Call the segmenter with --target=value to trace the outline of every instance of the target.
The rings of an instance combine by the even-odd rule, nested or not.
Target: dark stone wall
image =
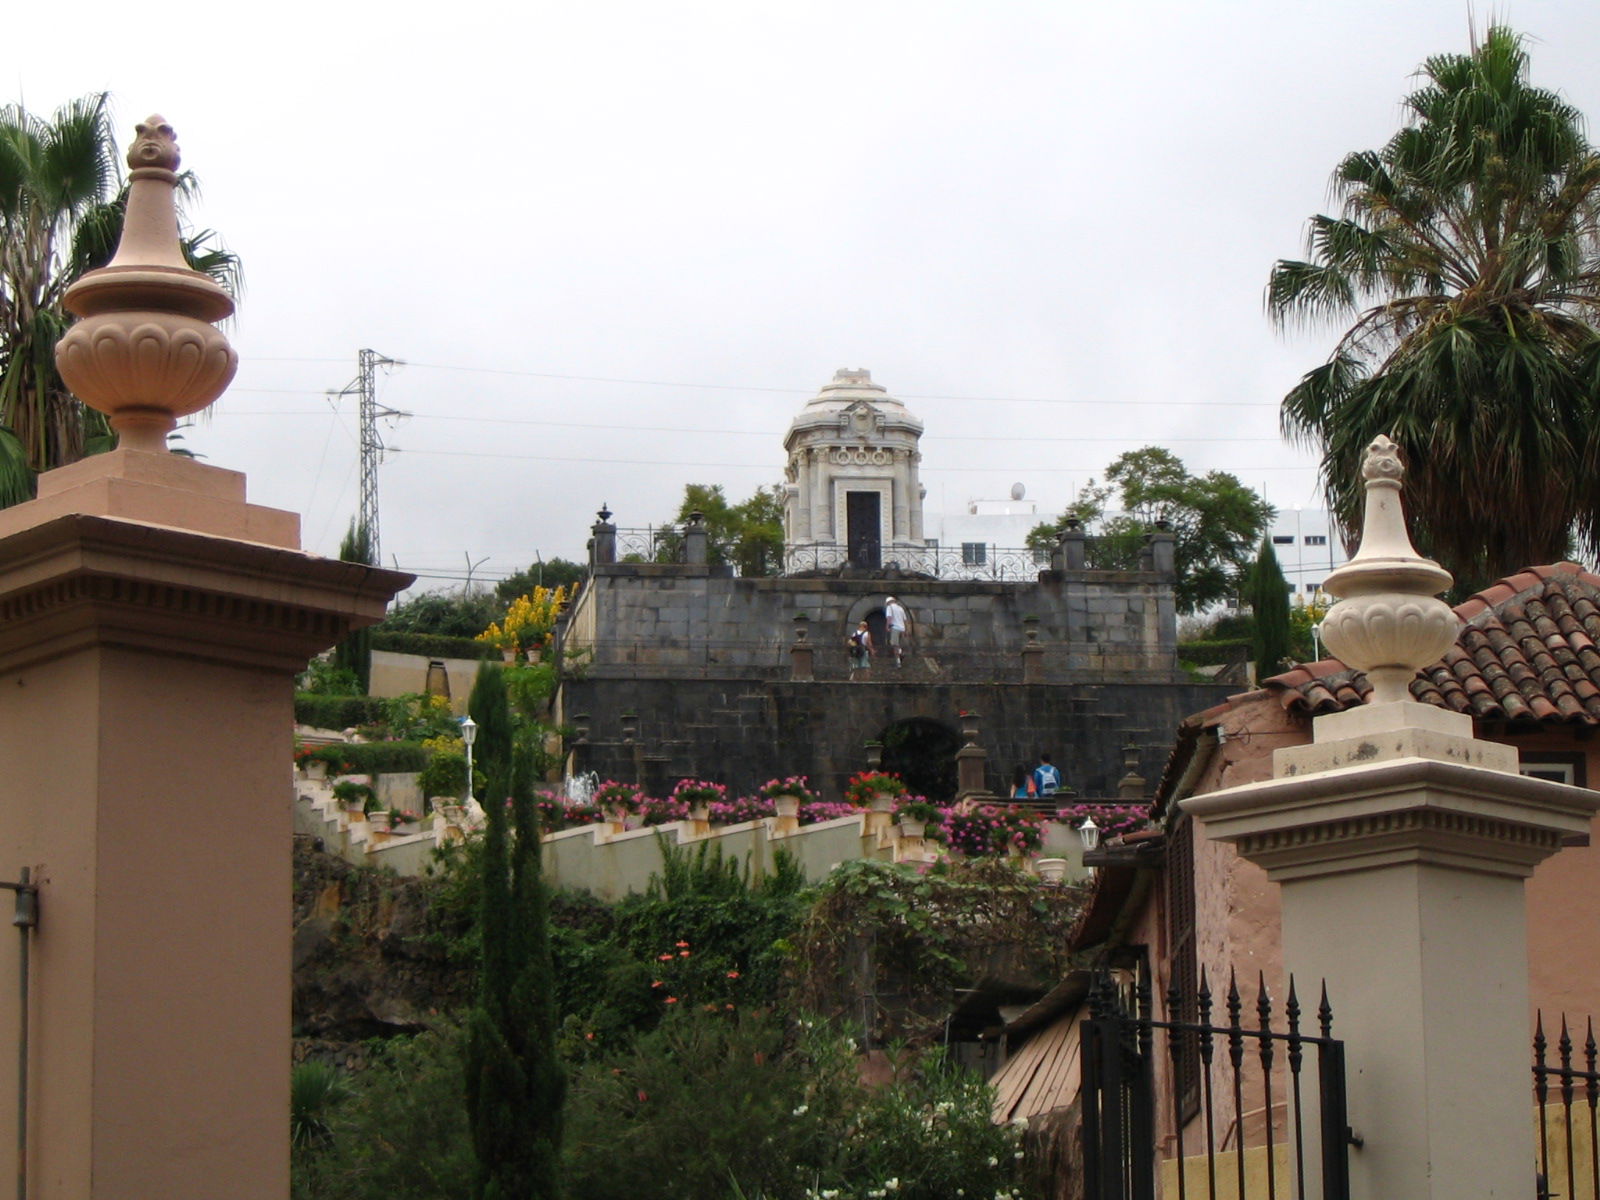
[[[1112,797],[1124,770],[1121,747],[1132,742],[1140,747],[1140,772],[1153,786],[1166,759],[1179,720],[1223,700],[1235,687],[1190,683],[1046,684],[890,682],[797,682],[738,679],[638,679],[590,678],[566,682],[565,712],[589,716],[575,750],[575,771],[594,770],[603,778],[639,780],[654,792],[668,790],[678,778],[697,777],[725,783],[735,793],[748,793],[770,778],[805,773],[828,799],[838,799],[849,776],[867,765],[866,741],[882,739],[887,728],[910,717],[932,719],[959,731],[962,710],[978,712],[979,743],[988,753],[986,782],[993,791],[1004,791],[1015,765],[1033,766],[1040,750],[1050,753],[1071,787],[1083,796]],[[620,713],[637,714],[635,744],[625,744]]]

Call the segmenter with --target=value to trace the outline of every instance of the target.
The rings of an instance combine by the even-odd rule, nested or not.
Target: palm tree
[[[1360,454],[1377,434],[1388,433],[1401,447],[1408,466],[1407,492],[1418,542],[1468,585],[1570,554],[1573,542],[1591,557],[1600,547],[1600,421],[1600,337],[1594,325],[1600,310],[1600,159],[1584,137],[1581,115],[1554,92],[1529,86],[1522,38],[1497,25],[1468,53],[1431,56],[1420,69],[1425,84],[1404,101],[1410,120],[1381,150],[1352,153],[1338,165],[1331,184],[1343,213],[1309,221],[1308,261],[1278,261],[1268,284],[1265,305],[1279,327],[1296,321],[1345,323],[1353,318],[1325,364],[1305,375],[1283,400],[1282,425],[1289,438],[1320,450],[1322,487],[1348,537],[1360,512]]]
[[[107,421],[73,397],[55,372],[54,347],[70,322],[60,303],[67,287],[81,275],[108,262],[120,237],[125,199],[105,92],[69,102],[46,119],[17,104],[0,108],[0,508],[30,497],[33,474],[109,447],[115,442]],[[233,255],[211,244],[214,234],[205,230],[183,238],[189,264],[231,287],[238,284],[238,265]],[[194,192],[194,178],[186,172],[180,182],[181,191]]]

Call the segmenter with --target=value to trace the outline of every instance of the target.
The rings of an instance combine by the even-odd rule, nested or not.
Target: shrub
[[[466,787],[466,758],[464,752],[441,751],[433,753],[419,774],[419,787],[424,798],[443,797],[463,798]],[[474,765],[474,792],[481,790],[484,781],[482,772]]]
[[[374,697],[350,695],[329,695],[313,692],[304,691],[295,693],[294,714],[297,723],[320,729],[341,730],[377,723],[382,718],[384,701]]]
[[[469,637],[458,637],[380,628],[375,628],[372,634],[371,649],[433,658],[451,658],[471,660],[500,657],[496,648]]]
[[[375,742],[371,743],[339,743],[320,747],[311,753],[310,760],[328,762],[330,774],[376,774],[418,772],[425,767],[428,755],[424,747],[418,743],[406,742]]]

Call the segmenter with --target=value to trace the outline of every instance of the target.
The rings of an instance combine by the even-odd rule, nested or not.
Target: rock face
[[[313,1056],[357,1069],[364,1063],[366,1040],[420,1031],[440,1015],[463,1007],[472,997],[472,972],[448,954],[445,939],[429,920],[429,900],[437,884],[352,866],[321,849],[311,837],[295,836],[294,857],[293,1017],[296,1061]]]

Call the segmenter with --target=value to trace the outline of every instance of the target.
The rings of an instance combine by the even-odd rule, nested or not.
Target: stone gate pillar
[[[57,349],[61,374],[81,399],[109,414],[121,448],[40,476],[37,499],[0,514],[0,879],[28,868],[40,890],[29,1002],[27,1178],[35,1200],[94,1200],[125,1197],[282,1199],[288,1195],[292,683],[310,655],[380,616],[409,575],[302,554],[294,515],[246,504],[243,475],[165,453],[165,436],[179,416],[207,406],[230,381],[236,358],[213,322],[233,311],[231,298],[181,260],[172,196],[179,156],[170,126],[151,116],[129,153],[131,189],[122,244],[109,266],[84,276],[68,293],[67,306],[81,318]],[[0,947],[0,1039],[18,1029],[17,956]],[[0,1087],[0,1128],[16,1128],[18,1091]],[[16,1176],[15,1143],[0,1136],[0,1176]]]
[[[1374,687],[1369,705],[1316,719],[1313,744],[1275,752],[1274,779],[1184,800],[1212,838],[1233,843],[1281,886],[1283,955],[1305,996],[1325,978],[1334,1009],[1334,1033],[1347,1043],[1349,1121],[1363,1144],[1350,1154],[1352,1195],[1358,1200],[1523,1200],[1534,1192],[1524,882],[1537,863],[1571,840],[1585,839],[1598,799],[1592,791],[1520,776],[1515,749],[1474,739],[1470,717],[1411,701],[1407,685],[1418,669],[1437,660],[1455,637],[1458,620],[1434,594],[1450,584],[1450,574],[1413,551],[1400,516],[1398,455],[1382,437],[1368,451],[1366,522],[1361,550],[1326,582],[1341,599],[1323,624],[1327,644],[1345,663],[1365,670]]]

